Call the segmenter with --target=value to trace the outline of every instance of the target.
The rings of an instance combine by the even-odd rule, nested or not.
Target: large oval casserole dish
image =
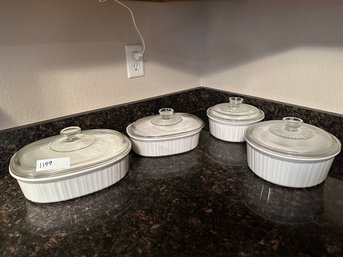
[[[24,147],[14,154],[10,161],[9,171],[12,176],[17,179],[21,189],[26,198],[34,202],[45,203],[63,201],[92,193],[114,184],[123,178],[127,173],[129,160],[128,155],[131,149],[131,143],[126,136],[116,131],[107,129],[97,129],[81,131],[80,127],[69,127],[62,130],[60,135],[46,138],[30,144]]]
[[[204,122],[199,118],[193,115],[186,113],[174,113],[173,109],[169,108],[163,108],[159,110],[159,115],[155,115],[142,118],[129,125],[126,130],[132,142],[133,151],[140,155],[150,157],[166,156],[186,152],[195,148],[198,144],[200,132],[204,126]]]
[[[247,157],[248,165],[253,172],[262,178],[268,181],[279,185],[298,188],[302,188],[314,186],[323,182],[326,178],[335,156],[341,151],[341,144],[337,138],[331,134],[317,127],[304,123],[301,119],[294,117],[286,117],[281,120],[275,120],[258,123],[249,127],[246,131],[245,136],[247,143]]]

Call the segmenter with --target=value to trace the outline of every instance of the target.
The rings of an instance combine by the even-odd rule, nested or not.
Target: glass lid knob
[[[230,105],[234,108],[238,108],[243,102],[243,98],[239,97],[230,97],[229,100]]]
[[[284,117],[281,124],[276,124],[270,127],[269,130],[275,135],[290,139],[302,140],[311,138],[314,136],[314,132],[309,128],[304,126],[302,126],[303,122],[303,120],[299,118],[295,117]]]
[[[182,117],[180,115],[174,114],[174,110],[171,108],[161,108],[159,111],[159,115],[151,119],[151,123],[155,124],[153,125],[164,126],[168,126],[177,124],[181,122],[182,121]]]
[[[50,148],[53,150],[57,152],[70,152],[79,150],[87,147],[93,144],[95,140],[95,137],[91,135],[81,133],[81,128],[77,126],[73,126],[62,129],[60,132],[61,137],[52,142],[51,141]]]
[[[160,114],[162,119],[168,119],[172,118],[172,116],[174,112],[175,111],[171,108],[163,108],[159,110],[159,114]]]
[[[303,120],[299,118],[295,117],[285,117],[282,119],[285,123],[285,129],[292,132],[296,131],[300,128],[303,123]]]
[[[68,127],[61,130],[60,133],[61,135],[65,136],[67,141],[71,142],[76,140],[78,138],[75,136],[81,132],[81,128],[77,126],[70,126],[72,127]]]

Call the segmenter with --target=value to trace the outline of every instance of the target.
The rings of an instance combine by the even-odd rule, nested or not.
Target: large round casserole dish
[[[122,179],[127,174],[129,161],[128,154],[131,148],[131,143],[127,137],[117,131],[105,129],[98,129],[81,131],[80,127],[69,127],[62,130],[60,135],[46,138],[30,144],[24,147],[14,154],[10,161],[9,171],[12,176],[16,178],[26,198],[34,202],[45,203],[63,201],[92,193],[112,185]]]
[[[287,117],[282,120],[276,120],[263,122],[250,126],[246,131],[245,136],[247,143],[247,157],[248,165],[255,174],[268,181],[279,185],[298,188],[302,188],[314,186],[323,182],[326,178],[335,156],[341,151],[341,144],[337,138],[331,134],[317,127],[304,123],[301,119],[293,117]]]
[[[138,120],[128,126],[126,130],[132,142],[133,151],[140,155],[150,157],[166,156],[186,152],[195,148],[198,144],[200,132],[204,126],[204,122],[199,118],[193,115],[185,113],[174,113],[173,109],[169,108],[163,108],[159,110],[160,114],[146,117]]]
[[[223,103],[210,107],[207,111],[207,115],[209,119],[209,129],[211,134],[215,137],[224,141],[233,142],[245,142],[244,134],[247,127],[260,121],[263,120],[264,116],[265,116],[263,111],[251,105],[243,104],[243,98],[239,97],[230,97],[229,103]]]

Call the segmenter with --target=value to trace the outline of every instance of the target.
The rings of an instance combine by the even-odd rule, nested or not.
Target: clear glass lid
[[[131,144],[128,138],[117,131],[105,129],[98,129],[81,131],[80,127],[69,127],[62,130],[59,135],[43,139],[30,144],[21,149],[11,158],[10,165],[10,169],[13,174],[25,178],[42,178],[55,177],[61,175],[72,173],[89,169],[96,169],[119,160],[129,153],[131,148]]]
[[[190,133],[196,133],[200,131],[204,126],[204,122],[199,118],[193,115],[185,113],[174,113],[173,109],[169,108],[163,108],[159,110],[159,115],[155,115],[142,118],[131,124],[127,128],[127,132],[129,136],[143,139],[154,138],[166,138],[171,137],[178,136]]]
[[[341,145],[338,139],[331,134],[317,127],[304,123],[301,119],[294,117],[286,117],[281,120],[276,120],[263,122],[252,125],[246,130],[245,135],[246,141],[257,148],[263,151],[274,155],[278,155],[300,159],[321,159],[331,157],[337,155],[341,149]]]
[[[256,122],[262,120],[264,117],[264,112],[261,110],[251,105],[243,104],[243,98],[239,97],[229,97],[229,103],[222,103],[209,108],[207,112],[208,117],[215,120],[222,121],[230,123],[239,124],[247,124]]]

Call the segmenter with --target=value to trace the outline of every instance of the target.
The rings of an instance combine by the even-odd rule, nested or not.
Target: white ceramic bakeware
[[[105,129],[98,129],[81,131],[80,127],[69,127],[62,130],[60,135],[46,138],[30,144],[24,147],[14,154],[10,161],[9,171],[12,176],[16,178],[25,197],[33,202],[44,203],[63,201],[92,193],[114,184],[123,178],[128,171],[129,154],[131,147],[131,143],[127,137],[117,131]]]
[[[138,120],[128,126],[126,130],[132,142],[133,151],[140,155],[149,157],[166,156],[186,152],[195,148],[198,144],[200,132],[204,126],[204,122],[199,118],[193,115],[185,113],[174,113],[173,109],[169,108],[163,108],[159,110],[159,115],[149,116]]]
[[[245,135],[247,143],[247,159],[248,165],[253,172],[260,177],[270,182],[287,187],[304,188],[314,186],[324,181],[328,173],[335,156],[341,151],[341,144],[337,138],[331,134],[317,127],[304,123],[301,119],[293,117],[286,117],[281,120],[275,120],[258,123],[249,127],[246,131]]]
[[[232,142],[245,142],[244,134],[247,127],[264,119],[264,112],[261,110],[251,105],[243,104],[243,98],[237,97],[230,97],[229,103],[222,103],[209,108],[207,111],[207,115],[209,119],[209,125],[210,133],[215,137],[222,140]]]

